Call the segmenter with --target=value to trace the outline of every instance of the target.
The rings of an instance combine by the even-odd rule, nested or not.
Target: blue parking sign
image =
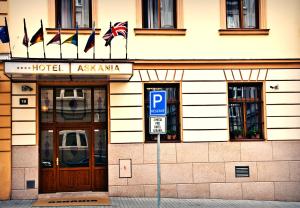
[[[167,97],[166,99],[167,94],[166,91],[150,91],[149,98],[150,101],[149,116],[166,116],[167,103],[166,102]]]

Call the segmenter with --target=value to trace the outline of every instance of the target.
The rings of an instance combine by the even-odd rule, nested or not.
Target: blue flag
[[[3,26],[1,27],[0,28],[0,39],[2,43],[8,43],[10,41],[8,33],[8,29],[7,26]]]

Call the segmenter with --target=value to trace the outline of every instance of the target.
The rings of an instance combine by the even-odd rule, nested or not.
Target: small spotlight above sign
[[[31,91],[33,90],[33,88],[27,85],[23,85],[22,84],[21,89],[22,92]]]

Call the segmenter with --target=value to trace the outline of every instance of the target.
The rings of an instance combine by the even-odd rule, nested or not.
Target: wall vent
[[[29,189],[34,189],[35,187],[35,180],[27,180],[26,183],[26,188]]]
[[[235,166],[235,177],[250,177],[249,170],[249,166]]]

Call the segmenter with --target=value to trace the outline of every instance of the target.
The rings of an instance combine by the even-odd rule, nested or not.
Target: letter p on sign
[[[167,107],[166,101],[167,97],[166,99],[167,94],[166,91],[150,91],[149,97],[150,103],[149,116],[166,116],[166,105]]]

